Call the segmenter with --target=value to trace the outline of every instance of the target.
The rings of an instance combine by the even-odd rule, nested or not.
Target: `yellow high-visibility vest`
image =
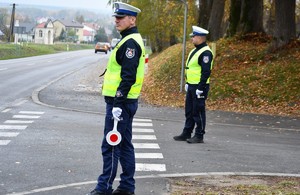
[[[186,69],[185,73],[186,77],[186,82],[190,84],[199,84],[201,76],[201,72],[202,68],[201,67],[198,63],[198,59],[199,57],[203,52],[208,50],[208,51],[212,52],[209,46],[205,46],[195,53],[192,58],[188,61],[186,63]],[[190,56],[196,48],[195,48],[189,53],[188,60],[190,57]],[[213,63],[213,58],[212,60],[210,69],[212,69]],[[209,77],[206,83],[208,84],[210,80],[210,77]]]
[[[129,35],[122,39],[114,49],[112,52],[108,62],[107,69],[104,78],[102,93],[103,96],[115,97],[117,90],[118,87],[122,79],[121,78],[121,65],[117,62],[116,58],[116,54],[121,45],[123,45],[125,41],[126,41],[131,38],[132,38],[140,45],[142,52],[141,56],[139,60],[139,64],[137,69],[136,78],[136,82],[132,85],[127,97],[129,99],[136,99],[139,97],[143,82],[144,78],[144,74],[145,54],[145,49],[141,35],[138,33],[134,33]]]

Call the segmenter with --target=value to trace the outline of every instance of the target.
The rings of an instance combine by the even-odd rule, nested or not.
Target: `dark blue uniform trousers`
[[[106,114],[104,132],[104,138],[102,142],[103,171],[98,178],[98,183],[95,189],[100,192],[103,192],[107,194],[111,194],[113,189],[112,188],[113,182],[116,176],[118,166],[118,162],[120,162],[122,168],[122,172],[120,176],[120,183],[118,187],[119,188],[130,192],[134,192],[135,188],[135,182],[134,178],[135,168],[135,159],[134,148],[132,142],[132,126],[133,118],[137,110],[138,106],[138,102],[126,104],[122,107],[121,121],[119,121],[117,129],[120,133],[122,137],[122,141],[116,146],[112,146],[107,143],[106,138],[107,133],[113,129],[113,120],[112,111],[113,105],[108,103],[106,105]]]
[[[196,124],[195,132],[195,136],[197,137],[201,137],[205,134],[206,118],[205,102],[208,94],[209,89],[209,85],[206,85],[200,98],[199,99],[196,95],[196,90],[198,86],[199,85],[194,85],[188,84],[188,89],[186,93],[185,106],[185,115],[186,119],[185,124],[183,131],[184,133],[191,134]]]

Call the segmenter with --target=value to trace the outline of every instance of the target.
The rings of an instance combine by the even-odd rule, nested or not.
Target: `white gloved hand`
[[[112,114],[115,120],[120,121],[120,117],[119,119],[120,115],[121,117],[122,109],[118,107],[113,107],[112,112]]]
[[[188,89],[188,84],[185,84],[185,90],[187,93]]]
[[[197,98],[201,98],[200,97],[203,92],[203,91],[196,89],[196,94]]]

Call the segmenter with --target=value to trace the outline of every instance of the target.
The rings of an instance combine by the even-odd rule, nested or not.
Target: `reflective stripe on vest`
[[[142,52],[141,56],[139,60],[139,64],[137,69],[136,78],[136,82],[132,85],[130,90],[127,96],[128,99],[136,99],[139,97],[142,86],[142,85],[144,78],[144,72],[145,54],[145,50],[142,38],[140,34],[139,33],[135,33],[129,35],[122,39],[114,49],[112,52],[108,62],[107,69],[104,78],[102,93],[103,96],[115,97],[117,89],[122,79],[121,78],[121,65],[117,62],[116,58],[116,54],[121,45],[123,45],[128,39],[132,38],[140,45]]]
[[[203,52],[208,50],[208,51],[212,52],[209,46],[205,46],[195,53],[191,59],[190,58],[190,56],[196,48],[191,51],[187,59],[190,59],[189,61],[186,62],[186,69],[185,74],[186,78],[186,82],[190,84],[199,84],[201,77],[201,73],[202,69],[198,62],[199,57]],[[212,69],[213,64],[213,60],[212,60],[210,69]],[[210,80],[210,77],[209,77],[206,83],[208,84]]]

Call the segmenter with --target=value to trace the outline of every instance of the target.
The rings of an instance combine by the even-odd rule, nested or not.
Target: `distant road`
[[[102,54],[94,54],[93,50],[80,50],[82,51],[66,52],[61,53],[39,56],[24,58],[9,60],[0,60],[0,89],[1,93],[0,100],[0,110],[9,107],[23,99],[31,96],[32,91],[36,88],[49,82],[57,78],[62,75],[74,70],[79,69],[85,66],[99,61],[101,56],[107,58],[108,55]]]

